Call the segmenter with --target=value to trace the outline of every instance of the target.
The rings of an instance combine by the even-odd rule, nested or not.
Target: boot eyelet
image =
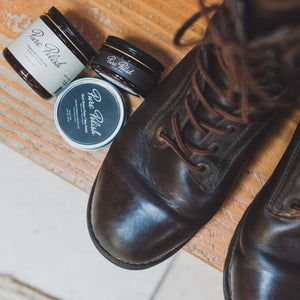
[[[159,140],[157,141],[164,142],[164,139],[162,138],[162,134],[165,135],[167,134],[167,131],[165,127],[161,127],[157,130],[156,135],[157,138]]]
[[[293,200],[290,204],[290,209],[295,211],[300,212],[300,203],[296,200],[298,199],[293,199]]]
[[[175,118],[173,119],[178,120],[181,112],[180,111],[181,110],[176,111],[172,116],[172,118]]]
[[[206,163],[201,162],[197,164],[197,169],[198,167],[199,172],[203,173],[205,172],[209,172],[210,170],[210,166]]]
[[[191,90],[188,90],[186,94],[187,99],[188,98],[192,98],[193,96],[193,94]]]
[[[220,144],[216,142],[212,142],[209,146],[208,148],[212,150],[212,152],[216,153],[217,152],[222,148],[221,144]]]
[[[230,134],[232,134],[236,132],[237,131],[237,127],[233,125],[230,124],[226,126],[227,132]]]

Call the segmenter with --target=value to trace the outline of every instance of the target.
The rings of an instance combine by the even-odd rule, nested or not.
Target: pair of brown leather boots
[[[226,0],[222,5],[206,7],[201,0],[202,10],[186,22],[175,38],[175,43],[180,44],[185,31],[200,17],[207,18],[215,10],[214,17],[210,20],[206,35],[160,84],[136,111],[113,143],[96,179],[90,197],[88,209],[88,225],[92,239],[99,251],[110,261],[121,267],[129,269],[144,269],[159,263],[172,255],[193,237],[202,226],[208,222],[220,207],[241,167],[249,158],[283,110],[294,109],[299,104],[300,83],[300,0]],[[289,147],[272,177],[247,210],[234,235],[225,264],[224,289],[226,299],[300,299],[300,124]]]

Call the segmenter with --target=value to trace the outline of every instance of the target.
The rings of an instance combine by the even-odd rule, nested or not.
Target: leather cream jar
[[[82,78],[74,81],[60,93],[56,100],[54,107],[54,121],[57,129],[66,142],[77,149],[86,150],[96,150],[107,146],[111,143],[125,123],[126,117],[125,101],[123,97],[116,87],[108,82],[98,78]]]
[[[133,45],[119,38],[113,36],[109,36],[106,41],[98,52],[97,56],[94,58],[91,65],[93,69],[97,74],[121,88],[134,95],[145,97],[156,87],[161,77],[161,74],[164,70],[164,66],[157,60],[145,52]]]
[[[48,99],[55,95],[74,79],[89,63],[92,57],[96,55],[95,51],[59,11],[53,6],[47,13],[41,16],[3,50],[3,55],[7,61],[20,76],[30,85],[33,90],[43,98]]]

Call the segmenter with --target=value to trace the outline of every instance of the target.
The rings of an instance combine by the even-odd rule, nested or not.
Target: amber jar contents
[[[3,50],[3,56],[13,68],[28,84],[35,92],[45,99],[49,99],[63,89],[69,83],[88,65],[90,61],[96,54],[94,50],[60,12],[53,6],[47,13],[41,16]]]

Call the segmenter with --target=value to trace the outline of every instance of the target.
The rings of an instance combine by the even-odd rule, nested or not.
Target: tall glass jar
[[[45,99],[49,99],[60,91],[80,73],[85,68],[96,53],[92,47],[87,42],[60,12],[53,6],[47,13],[41,16],[3,50],[3,55],[7,61],[12,67],[29,85],[35,92]]]

